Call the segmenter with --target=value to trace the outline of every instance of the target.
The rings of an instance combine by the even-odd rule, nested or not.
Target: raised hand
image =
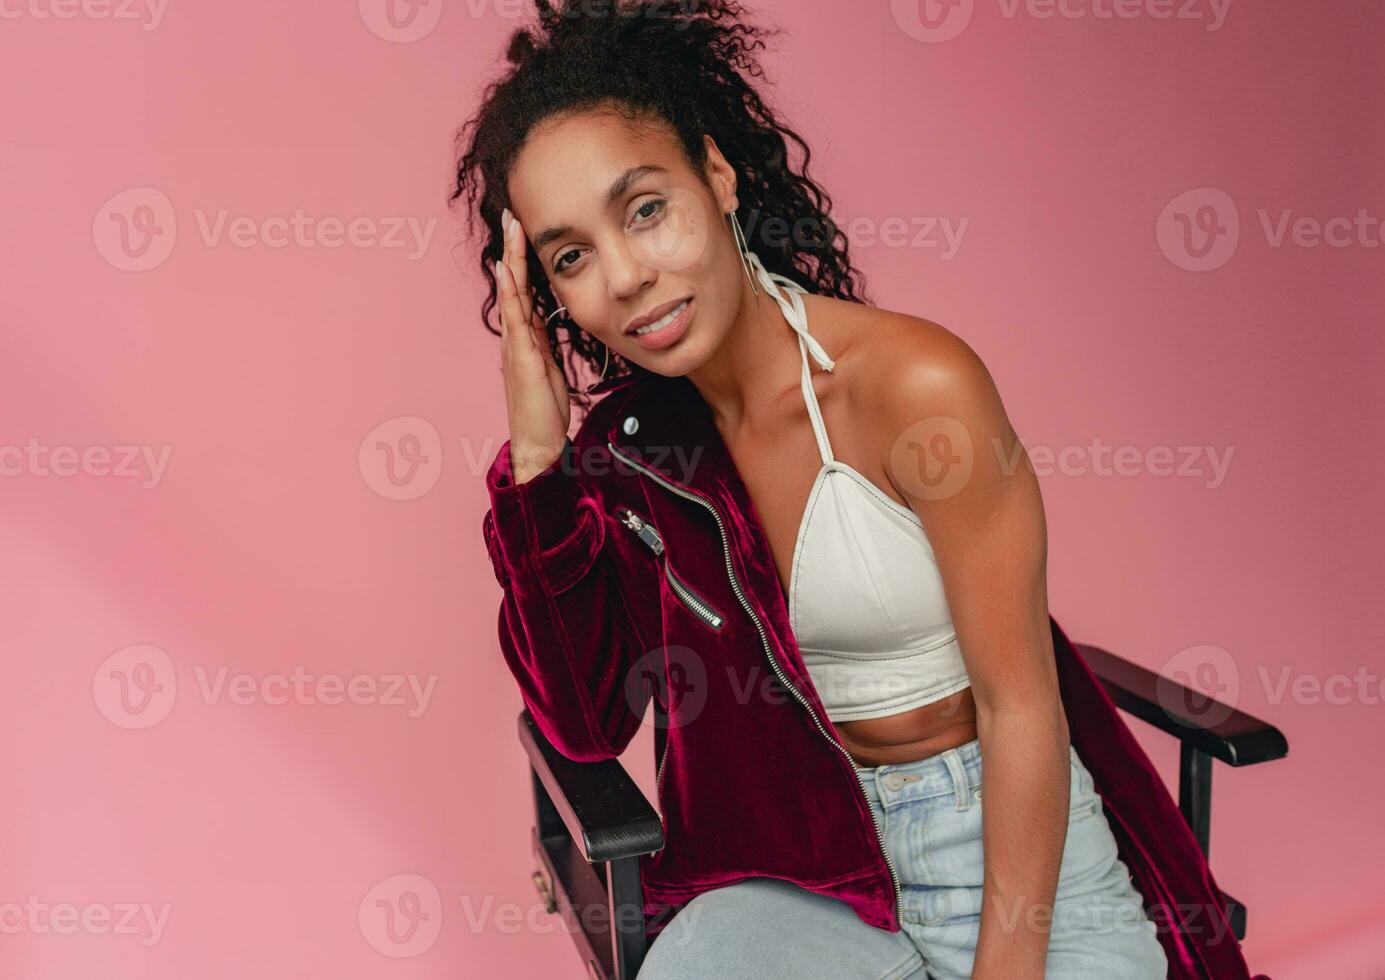
[[[547,338],[545,324],[534,309],[532,291],[528,282],[527,239],[520,223],[506,208],[501,216],[505,242],[502,260],[494,265],[500,297],[502,370],[506,393],[512,473],[516,483],[524,483],[557,460],[566,441],[571,415],[571,405],[566,381]]]

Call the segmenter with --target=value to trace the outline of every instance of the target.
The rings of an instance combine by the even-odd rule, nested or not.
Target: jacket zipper
[[[661,535],[655,526],[637,513],[622,505],[616,508],[617,517],[628,527],[635,531],[644,543],[649,546],[656,556],[663,556],[665,577],[681,600],[696,616],[713,629],[720,630],[724,627],[725,619],[709,602],[694,590],[675,573],[668,561]]]
[[[729,542],[722,519],[714,504],[700,494],[674,485],[652,470],[623,453],[608,440],[607,445],[610,450],[669,491],[699,504],[708,510],[716,521],[721,539],[728,576],[736,596],[757,629],[767,657],[777,677],[807,711],[822,736],[841,752],[851,766],[872,821],[881,853],[889,873],[894,894],[897,918],[902,923],[903,919],[901,898],[897,872],[885,844],[885,839],[865,791],[859,767],[841,742],[830,735],[805,697],[783,672],[772,651],[763,625],[749,603],[735,575]],[[655,779],[661,778],[663,763],[661,758],[659,776]]]
[[[673,572],[667,557],[661,534],[653,524],[629,508],[619,504],[615,511],[618,519],[637,534],[656,556],[662,556],[666,578],[678,596],[691,611],[710,627],[719,631],[725,626],[725,618],[710,603],[694,591]],[[657,767],[656,778],[656,787],[662,794],[662,777],[671,739],[666,734],[664,747]]]

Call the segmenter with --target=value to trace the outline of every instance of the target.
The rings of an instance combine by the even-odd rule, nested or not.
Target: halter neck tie
[[[747,251],[748,260],[758,280],[779,304],[789,324],[799,335],[814,358],[823,369],[831,372],[836,364],[822,346],[808,331],[806,310],[802,298],[806,289],[788,277],[768,271],[754,251]]]

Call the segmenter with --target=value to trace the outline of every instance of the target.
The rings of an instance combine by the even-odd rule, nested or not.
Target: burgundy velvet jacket
[[[595,404],[557,462],[522,485],[513,484],[507,440],[485,476],[492,507],[483,518],[483,534],[503,595],[499,616],[500,648],[538,727],[562,754],[580,762],[616,758],[639,730],[650,696],[670,714],[656,781],[667,846],[640,859],[648,934],[657,935],[675,911],[704,891],[752,876],[778,877],[847,903],[868,925],[900,931],[899,891],[855,767],[821,702],[797,648],[772,553],[751,501],[702,396],[690,381],[642,373],[606,381],[593,390],[610,393]],[[1055,621],[1049,620],[1071,740],[1092,774],[1120,850],[1167,951],[1172,979],[1250,977],[1204,855],[1161,779],[1106,693]]]

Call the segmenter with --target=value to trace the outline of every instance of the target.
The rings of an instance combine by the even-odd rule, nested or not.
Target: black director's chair
[[[519,735],[531,768],[536,813],[532,841],[537,864],[532,878],[549,912],[561,915],[590,977],[599,980],[635,980],[647,949],[638,858],[664,847],[661,818],[618,760],[575,762],[556,752],[524,709],[519,716]],[[1286,757],[1288,742],[1277,728],[1093,645],[1073,644],[1118,708],[1180,740],[1179,807],[1206,855],[1208,849],[1213,759],[1236,768]],[[1246,909],[1243,903],[1223,892],[1233,932],[1239,941],[1245,938]],[[656,713],[655,759],[662,757],[667,718],[657,698],[650,698]],[[1218,721],[1206,724],[1176,715],[1164,705],[1189,705],[1189,714]]]

